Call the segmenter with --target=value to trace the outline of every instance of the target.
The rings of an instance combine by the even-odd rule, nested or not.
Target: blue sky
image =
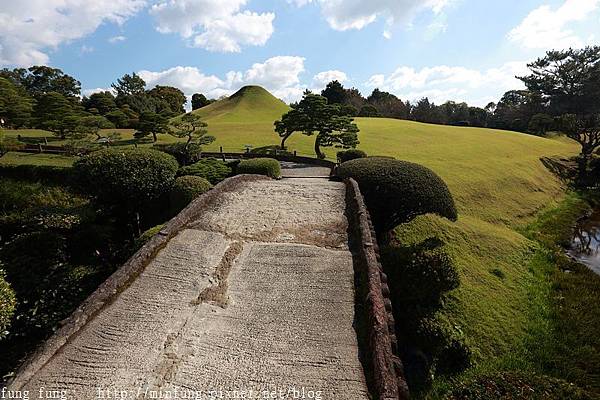
[[[105,88],[125,73],[139,72],[151,87],[157,84],[179,86],[188,96],[200,91],[211,97],[227,95],[247,84],[261,84],[286,101],[297,100],[305,89],[320,90],[327,81],[336,78],[368,95],[376,86],[412,101],[426,95],[438,103],[448,100],[464,101],[481,106],[499,98],[507,90],[521,87],[513,75],[526,73],[525,64],[551,49],[600,43],[600,0],[508,1],[474,0],[98,0],[29,0],[20,2],[0,0],[0,65],[7,67],[46,64],[58,67],[80,79],[85,94]]]

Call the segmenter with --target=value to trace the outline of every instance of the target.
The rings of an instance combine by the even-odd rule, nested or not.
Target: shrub
[[[172,144],[156,144],[152,147],[159,151],[164,152],[171,155],[176,158],[180,166],[187,166],[195,163],[201,160],[202,154],[202,148],[199,144],[193,143],[186,145],[186,143],[174,143]]]
[[[452,400],[475,400],[518,399],[536,400],[557,399],[584,400],[590,400],[596,397],[563,380],[545,376],[540,376],[529,373],[501,372],[477,376],[459,384],[454,389],[445,399]]]
[[[436,365],[436,372],[447,375],[461,372],[468,368],[471,364],[471,350],[462,339],[456,338],[451,338],[449,342],[441,351],[438,357]]]
[[[343,163],[354,159],[365,158],[367,157],[367,155],[364,151],[356,149],[348,149],[350,150],[341,151],[337,153],[337,159],[339,163]]]
[[[272,178],[277,179],[281,177],[281,167],[278,161],[274,159],[268,158],[258,158],[254,159],[246,160],[241,161],[237,167],[237,174],[253,174],[264,175]]]
[[[1,269],[2,265],[0,263],[0,339],[5,336],[5,332],[10,325],[13,316],[15,311],[16,304],[16,300],[14,292],[9,284],[5,279],[5,272]]]
[[[439,303],[444,293],[457,288],[460,282],[458,273],[451,259],[443,247],[431,244],[431,240],[418,245],[403,248],[388,246],[381,248],[382,263],[385,267],[385,271],[389,279],[392,300],[399,303],[413,302],[423,307],[430,305],[435,306]]]
[[[101,202],[106,204],[130,207],[135,209],[150,200],[154,200],[169,189],[175,177],[178,167],[176,160],[172,156],[153,150],[144,149],[128,150],[106,149],[91,154],[81,159],[74,164],[74,178],[76,183],[81,190],[95,197]]]
[[[364,196],[376,229],[380,235],[391,230],[400,224],[408,222],[420,214],[434,213],[452,220],[457,220],[457,212],[453,198],[446,184],[439,176],[429,169],[417,164],[385,158],[374,157],[351,160],[340,165],[337,170],[338,176],[342,178],[353,178],[357,181]]]
[[[69,183],[73,169],[69,167],[63,167],[40,165],[10,165],[0,165],[0,177],[33,181],[42,181],[50,183],[55,183],[62,184]]]
[[[180,176],[196,176],[207,179],[211,184],[215,185],[232,175],[232,168],[222,161],[214,158],[207,158],[195,163],[194,164],[180,169],[177,175]]]
[[[190,202],[200,195],[208,191],[212,186],[210,182],[204,178],[196,176],[183,176],[177,178],[174,183],[169,195],[171,209],[173,213],[177,213],[187,206]]]
[[[134,251],[138,250],[154,236],[163,228],[164,224],[163,224],[152,227],[144,232],[135,240],[134,245]]]

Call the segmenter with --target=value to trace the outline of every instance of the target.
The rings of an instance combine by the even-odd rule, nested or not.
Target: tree
[[[531,132],[540,135],[545,135],[548,130],[554,125],[554,118],[547,114],[543,113],[536,114],[530,119],[528,129]]]
[[[549,108],[551,115],[569,114],[584,115],[596,113],[600,111],[600,59],[600,45],[581,49],[571,49],[560,51],[550,51],[543,57],[527,65],[532,74],[520,78],[531,92],[539,93],[544,102]]]
[[[202,108],[214,102],[206,98],[206,96],[200,93],[194,93],[192,97],[192,110],[194,110]]]
[[[527,132],[530,119],[536,114],[545,112],[542,103],[541,94],[527,90],[512,90],[505,93],[496,106],[492,120],[492,127],[496,128],[513,130],[523,132]]]
[[[45,129],[51,132],[62,139],[64,139],[69,135],[76,135],[77,129],[81,115],[81,111],[74,103],[58,92],[50,92],[40,96],[34,109],[38,127]]]
[[[140,117],[135,137],[139,138],[141,137],[145,137],[151,134],[153,137],[153,142],[157,142],[158,138],[157,137],[158,134],[168,133],[169,131],[168,117],[163,114],[156,113],[152,112],[145,112],[140,115]]]
[[[367,99],[367,102],[376,108],[381,116],[391,118],[397,118],[404,119],[408,118],[409,112],[409,108],[396,96],[390,93],[382,91],[376,88]]]
[[[187,138],[186,150],[192,142],[202,146],[213,142],[217,139],[213,136],[208,135],[208,129],[207,131],[208,124],[202,120],[201,116],[191,113],[187,113],[179,120],[174,122],[171,124],[172,128],[170,132],[173,135],[179,138]]]
[[[321,92],[321,96],[325,97],[328,101],[329,104],[346,104],[346,90],[340,82],[335,80],[327,84],[326,88]]]
[[[94,93],[89,96],[89,98],[84,97],[82,101],[84,107],[88,112],[92,109],[96,109],[100,115],[105,115],[119,108],[116,103],[115,98],[111,92],[107,91],[102,92]]]
[[[151,97],[161,100],[167,104],[170,112],[176,115],[185,113],[185,109],[184,106],[187,102],[186,96],[181,90],[174,87],[158,85],[146,93]]]
[[[89,115],[81,117],[77,123],[76,130],[84,135],[95,135],[97,139],[101,139],[100,131],[103,129],[110,129],[116,127],[108,120],[102,116]]]
[[[62,70],[45,66],[33,66],[27,69],[18,68],[11,71],[6,69],[1,72],[0,75],[8,78],[24,87],[28,94],[36,99],[47,93],[54,92],[59,93],[65,97],[71,99],[78,98],[81,92],[81,85],[79,81],[63,72]]]
[[[320,150],[321,146],[326,147],[332,146],[344,148],[355,148],[359,143],[357,135],[359,131],[358,127],[353,122],[353,117],[343,115],[339,105],[335,104],[328,104],[327,99],[322,96],[313,94],[307,91],[300,102],[291,106],[292,108],[289,112],[283,115],[281,120],[275,122],[275,130],[282,139],[282,148],[284,148],[285,140],[295,132],[301,132],[308,136],[316,135],[314,147],[316,155],[320,158],[326,157]]]
[[[143,95],[146,93],[145,89],[146,83],[140,76],[133,72],[132,75],[126,74],[121,78],[117,80],[118,81],[110,86],[117,92],[117,97],[125,97],[130,96]]]
[[[2,125],[17,128],[25,126],[30,122],[33,109],[33,101],[23,90],[8,79],[0,77],[0,119],[4,121]]]
[[[579,168],[578,173],[578,185],[585,185],[587,181],[589,163],[593,153],[600,145],[600,117],[597,113],[586,118],[573,114],[566,114],[561,117],[559,122],[562,130],[568,137],[578,142],[581,146],[581,153],[578,159]]]
[[[379,112],[376,107],[370,104],[366,104],[368,105],[363,106],[360,111],[359,114],[360,117],[380,117],[380,116]]]

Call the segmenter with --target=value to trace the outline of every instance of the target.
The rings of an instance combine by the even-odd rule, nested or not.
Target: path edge
[[[348,215],[354,246],[353,252],[360,269],[360,274],[367,290],[364,300],[367,316],[367,361],[372,374],[374,395],[376,399],[385,400],[409,400],[409,391],[404,375],[404,370],[402,362],[397,354],[397,340],[395,334],[395,325],[387,280],[380,261],[379,249],[375,233],[368,210],[358,184],[353,178],[344,179],[346,187],[346,200],[348,211]]]

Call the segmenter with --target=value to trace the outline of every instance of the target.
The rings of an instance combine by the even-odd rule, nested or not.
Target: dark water
[[[590,217],[579,222],[575,230],[571,243],[571,247],[568,252],[573,258],[586,265],[596,273],[600,275],[600,210],[595,210]]]

